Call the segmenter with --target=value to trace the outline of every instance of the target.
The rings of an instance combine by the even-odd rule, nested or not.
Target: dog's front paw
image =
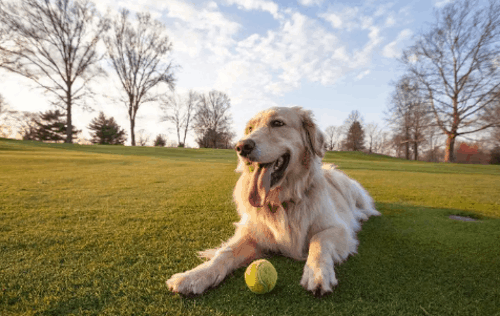
[[[300,284],[307,290],[312,292],[316,295],[323,295],[332,292],[332,287],[335,287],[338,283],[337,278],[336,280],[333,264],[334,263],[321,266],[310,264],[308,260],[305,266],[302,278]]]
[[[178,273],[173,275],[166,283],[170,291],[186,295],[193,294],[200,294],[204,292],[208,288],[212,285],[210,281],[206,276],[200,274],[200,271],[191,270],[183,273]]]
[[[170,291],[187,295],[192,294],[200,294],[210,287],[218,285],[225,277],[224,270],[215,266],[209,261],[191,270],[173,275],[166,283]]]

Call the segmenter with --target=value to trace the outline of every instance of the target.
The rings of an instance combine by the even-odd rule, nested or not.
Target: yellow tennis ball
[[[277,274],[276,270],[272,264],[268,261],[264,259],[253,261],[248,267],[245,272],[245,281],[250,290],[255,293],[260,294],[268,293],[275,287],[277,279]]]

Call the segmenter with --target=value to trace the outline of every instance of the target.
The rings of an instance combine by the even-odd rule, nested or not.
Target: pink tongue
[[[249,201],[252,206],[257,207],[262,207],[266,198],[267,194],[269,193],[270,187],[272,168],[272,164],[267,168],[262,167],[257,169],[253,172],[253,177],[251,181],[249,196]]]

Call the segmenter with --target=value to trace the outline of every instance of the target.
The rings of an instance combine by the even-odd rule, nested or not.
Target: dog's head
[[[298,107],[287,108],[277,107],[259,113],[247,123],[245,135],[236,145],[236,149],[240,162],[239,171],[243,172],[249,179],[247,186],[249,203],[255,207],[263,206],[270,191],[282,185],[287,178],[296,178],[304,175],[313,163],[319,163],[324,155],[324,136],[313,121],[311,112]]]

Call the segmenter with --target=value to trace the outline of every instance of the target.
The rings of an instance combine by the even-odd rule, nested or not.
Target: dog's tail
[[[337,191],[341,193],[351,206],[356,220],[362,220],[366,221],[371,216],[379,216],[381,215],[375,208],[374,202],[366,190],[356,181],[348,176],[342,171],[338,170],[334,164],[323,164],[323,169],[326,170],[326,179]]]
[[[382,214],[375,209],[375,205],[373,200],[368,193],[357,181],[353,180],[352,184],[356,188],[351,192],[354,192],[355,208],[355,213],[356,217],[360,220],[367,220],[371,216],[379,216]]]

